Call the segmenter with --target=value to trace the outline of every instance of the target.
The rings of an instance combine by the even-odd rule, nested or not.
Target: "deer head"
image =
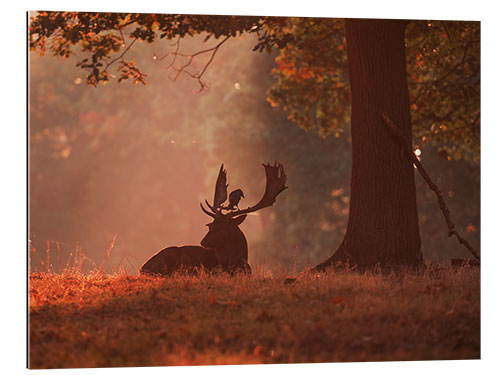
[[[223,268],[232,267],[240,267],[247,264],[248,256],[248,249],[246,239],[243,233],[238,227],[245,219],[248,213],[254,212],[273,205],[278,195],[288,187],[285,186],[286,180],[283,165],[275,162],[275,165],[263,164],[266,176],[266,187],[263,195],[258,203],[243,210],[239,209],[235,210],[231,208],[224,208],[223,204],[227,199],[227,193],[226,172],[223,165],[221,165],[216,183],[213,204],[205,200],[208,210],[201,203],[200,206],[204,213],[213,218],[211,223],[207,224],[209,231],[205,237],[201,240],[201,246],[215,248],[216,256]]]

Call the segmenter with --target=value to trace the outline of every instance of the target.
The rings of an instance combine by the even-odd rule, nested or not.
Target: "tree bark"
[[[352,167],[350,208],[346,234],[337,251],[324,262],[314,268],[320,271],[338,262],[364,267],[398,265],[416,265],[422,262],[421,244],[419,232],[413,164],[401,151],[399,143],[394,140],[380,116],[384,111],[400,126],[403,136],[412,144],[410,108],[407,80],[404,31],[408,21],[392,20],[349,19],[345,21],[352,101],[351,128],[352,146]]]

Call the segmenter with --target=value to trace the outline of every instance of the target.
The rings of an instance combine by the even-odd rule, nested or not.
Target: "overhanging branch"
[[[173,56],[173,60],[171,62],[167,67],[167,69],[173,66],[176,61],[177,57],[182,57],[187,59],[186,63],[178,68],[175,68],[176,72],[171,79],[176,82],[181,73],[186,74],[192,78],[197,80],[200,86],[200,91],[204,90],[207,86],[202,78],[208,68],[212,62],[219,49],[231,36],[226,36],[224,39],[214,46],[210,48],[198,51],[192,54],[184,54],[179,52],[180,38],[172,45],[176,46],[175,52],[168,52],[161,57],[155,58],[158,60],[162,60],[168,56]],[[195,57],[210,53],[210,56],[208,60],[204,65],[203,68],[196,73],[190,73],[187,69],[193,64]]]
[[[111,65],[120,60],[123,61],[125,55],[135,43],[138,39],[139,38],[135,38],[124,50],[120,55],[110,61],[106,63],[106,67],[104,68],[103,72],[107,72],[107,70]]]

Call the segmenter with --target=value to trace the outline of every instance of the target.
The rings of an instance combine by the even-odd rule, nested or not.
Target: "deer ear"
[[[240,216],[232,220],[233,223],[238,226],[246,219],[247,215],[246,214],[241,216]]]

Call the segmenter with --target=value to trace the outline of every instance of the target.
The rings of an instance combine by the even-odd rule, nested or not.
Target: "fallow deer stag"
[[[264,164],[266,179],[266,185],[264,194],[258,203],[243,210],[222,206],[227,199],[226,172],[222,164],[216,182],[213,205],[205,200],[208,210],[200,203],[202,211],[214,220],[208,225],[209,231],[201,241],[201,246],[174,246],[165,248],[151,257],[140,269],[140,274],[151,274],[168,275],[178,271],[194,272],[201,268],[210,271],[218,269],[230,273],[241,272],[250,273],[251,269],[248,263],[248,246],[245,236],[238,226],[245,220],[247,214],[273,205],[278,195],[286,189],[286,177],[283,166],[279,162],[273,165]]]

